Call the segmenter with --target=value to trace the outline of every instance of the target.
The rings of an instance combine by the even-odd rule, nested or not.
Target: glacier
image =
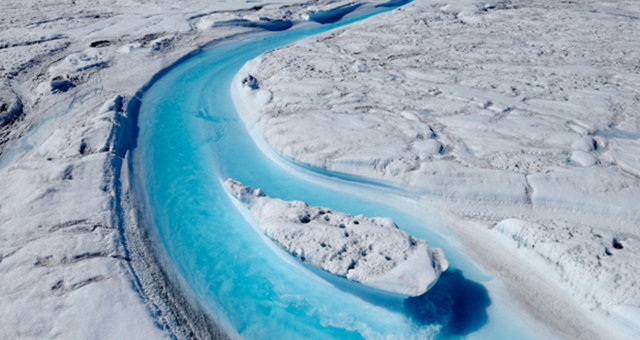
[[[265,54],[247,65],[232,85],[239,112],[258,143],[290,162],[344,179],[354,178],[405,195],[406,200],[387,204],[444,221],[437,231],[505,283],[513,301],[532,313],[536,320],[568,338],[636,338],[640,337],[638,202],[640,198],[637,49],[639,6],[633,1],[584,1],[524,0],[489,2],[423,0],[350,26]],[[181,1],[45,1],[0,3],[0,231],[0,333],[10,338],[152,338],[225,337],[215,330],[220,326],[160,264],[130,188],[128,151],[134,145],[135,123],[129,105],[156,74],[195,50],[226,39],[278,29],[307,20],[328,20],[361,3],[324,1],[300,4],[290,0],[274,3]],[[253,76],[252,88],[241,88],[241,79]]]

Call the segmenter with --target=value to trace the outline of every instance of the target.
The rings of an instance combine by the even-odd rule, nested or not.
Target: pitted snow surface
[[[242,183],[229,179],[224,183],[232,195],[249,208],[259,222],[259,229],[268,237],[286,251],[302,260],[331,273],[378,289],[411,296],[421,295],[434,285],[441,273],[447,269],[449,263],[440,248],[430,248],[424,240],[414,238],[398,228],[391,219],[378,217],[368,218],[362,215],[354,216],[324,208],[311,206],[301,201],[285,201],[268,197],[261,190],[243,186]]]

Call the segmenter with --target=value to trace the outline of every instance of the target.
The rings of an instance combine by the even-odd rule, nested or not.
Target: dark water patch
[[[404,304],[405,311],[415,322],[424,325],[438,324],[442,326],[441,337],[454,336],[465,336],[480,329],[488,320],[487,308],[492,304],[486,289],[480,284],[465,278],[460,270],[450,269],[442,274],[435,286],[421,296],[408,298]]]
[[[100,48],[109,46],[113,44],[114,43],[108,40],[98,40],[100,41],[95,41],[90,43],[90,47],[93,48]]]
[[[260,28],[269,31],[282,31],[287,30],[293,26],[293,22],[288,20],[279,20],[281,19],[272,20],[268,18],[260,18],[260,21],[252,21],[243,19],[233,20],[222,22],[215,25],[216,26],[237,26],[253,28]]]
[[[375,6],[376,7],[397,7],[402,6],[410,2],[412,0],[392,0]]]
[[[619,250],[624,248],[624,247],[617,239],[613,239],[613,240],[612,244],[614,248]]]
[[[321,24],[328,24],[337,22],[343,18],[346,15],[352,12],[362,5],[360,4],[356,4],[354,5],[344,6],[329,10],[311,11],[307,13],[309,17],[309,21],[313,21],[317,22]]]

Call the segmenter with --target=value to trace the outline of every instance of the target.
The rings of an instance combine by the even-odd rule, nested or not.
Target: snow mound
[[[242,183],[229,179],[224,183],[230,193],[247,207],[259,222],[259,229],[276,244],[292,255],[307,263],[320,268],[328,272],[381,290],[412,296],[422,295],[435,284],[441,273],[448,268],[448,262],[442,250],[438,248],[430,248],[426,241],[414,238],[398,228],[392,219],[379,217],[368,218],[362,215],[354,216],[324,208],[311,206],[301,201],[286,201],[268,197],[259,189],[244,186]]]

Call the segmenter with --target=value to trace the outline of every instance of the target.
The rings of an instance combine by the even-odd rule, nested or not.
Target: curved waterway
[[[370,190],[372,185],[332,178],[320,173],[311,180],[275,163],[256,146],[235,109],[230,94],[230,82],[245,62],[267,51],[363,18],[375,13],[344,18],[330,25],[309,24],[286,31],[223,43],[190,55],[163,72],[142,95],[139,109],[139,130],[137,146],[133,153],[135,178],[141,185],[151,228],[157,228],[158,246],[166,251],[171,265],[198,300],[231,332],[245,339],[367,339],[389,338],[406,339],[446,338],[523,339],[530,338],[522,312],[508,306],[507,297],[493,294],[494,279],[485,275],[462,254],[430,229],[428,223],[396,209],[354,193]],[[221,183],[225,178],[233,178],[250,186],[262,188],[267,195],[288,200],[302,200],[311,204],[357,215],[392,217],[401,228],[420,238],[428,239],[429,245],[444,248],[452,266],[431,290],[421,297],[405,299],[380,295],[313,271],[271,244],[255,231],[246,215],[227,195]],[[340,185],[322,185],[323,181]]]

